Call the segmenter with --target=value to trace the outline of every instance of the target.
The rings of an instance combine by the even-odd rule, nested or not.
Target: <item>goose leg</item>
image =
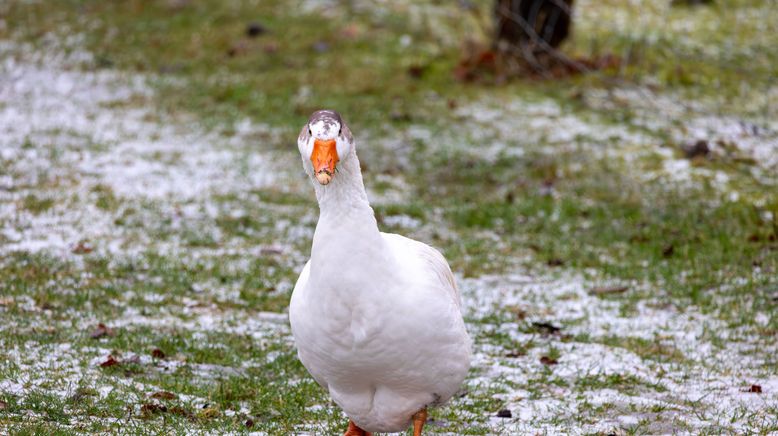
[[[421,436],[423,427],[427,419],[427,410],[428,409],[424,408],[412,416],[414,431],[413,436]]]
[[[349,425],[347,430],[344,434],[344,436],[372,436],[372,433],[368,432],[367,432],[359,427],[351,420],[349,420]]]

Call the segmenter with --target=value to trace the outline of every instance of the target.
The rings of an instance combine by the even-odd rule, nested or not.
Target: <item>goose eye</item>
[[[310,126],[308,130],[309,136],[312,136],[312,132]]]

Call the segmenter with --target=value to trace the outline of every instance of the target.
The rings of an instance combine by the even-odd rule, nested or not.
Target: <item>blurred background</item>
[[[338,110],[354,131],[368,193],[381,228],[426,242],[443,251],[458,278],[466,321],[476,348],[473,368],[461,396],[432,414],[431,434],[565,434],[770,433],[778,430],[778,6],[772,0],[514,0],[432,1],[297,0],[11,1],[0,3],[0,431],[18,434],[258,432],[265,434],[336,434],[345,430],[345,418],[297,361],[285,313],[294,282],[308,257],[318,212],[311,186],[302,171],[295,139],[311,112],[324,107]]]

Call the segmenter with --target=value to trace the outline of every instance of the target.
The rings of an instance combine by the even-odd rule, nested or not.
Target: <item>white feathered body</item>
[[[446,401],[458,391],[469,370],[471,345],[460,310],[460,299],[449,265],[438,251],[422,243],[398,235],[379,232],[372,209],[368,204],[356,155],[352,151],[328,186],[314,184],[321,212],[314,236],[310,261],[305,266],[295,286],[290,305],[290,321],[300,360],[317,382],[327,389],[332,398],[359,427],[370,432],[392,432],[405,430],[410,423],[412,415],[427,406],[433,406]],[[311,174],[310,164],[303,159],[305,170]]]
[[[470,344],[460,312],[457,295],[452,283],[433,269],[433,265],[448,268],[440,254],[430,247],[398,235],[380,233],[382,244],[362,247],[350,255],[330,257],[338,271],[349,271],[344,275],[328,276],[326,262],[320,273],[313,259],[306,265],[294,290],[290,307],[290,319],[300,359],[316,381],[328,390],[333,399],[357,425],[368,431],[383,432],[400,431],[408,427],[412,415],[424,407],[446,401],[458,390],[468,371],[470,356]],[[334,246],[331,251],[341,251]]]

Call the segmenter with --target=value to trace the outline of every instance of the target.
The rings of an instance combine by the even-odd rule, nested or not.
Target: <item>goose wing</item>
[[[440,284],[440,288],[448,293],[459,308],[461,308],[461,297],[452,272],[447,261],[441,253],[436,249],[426,244],[397,234],[387,233],[381,233],[385,240],[395,249],[399,256],[406,257],[415,257],[424,265],[424,269],[434,276]]]

